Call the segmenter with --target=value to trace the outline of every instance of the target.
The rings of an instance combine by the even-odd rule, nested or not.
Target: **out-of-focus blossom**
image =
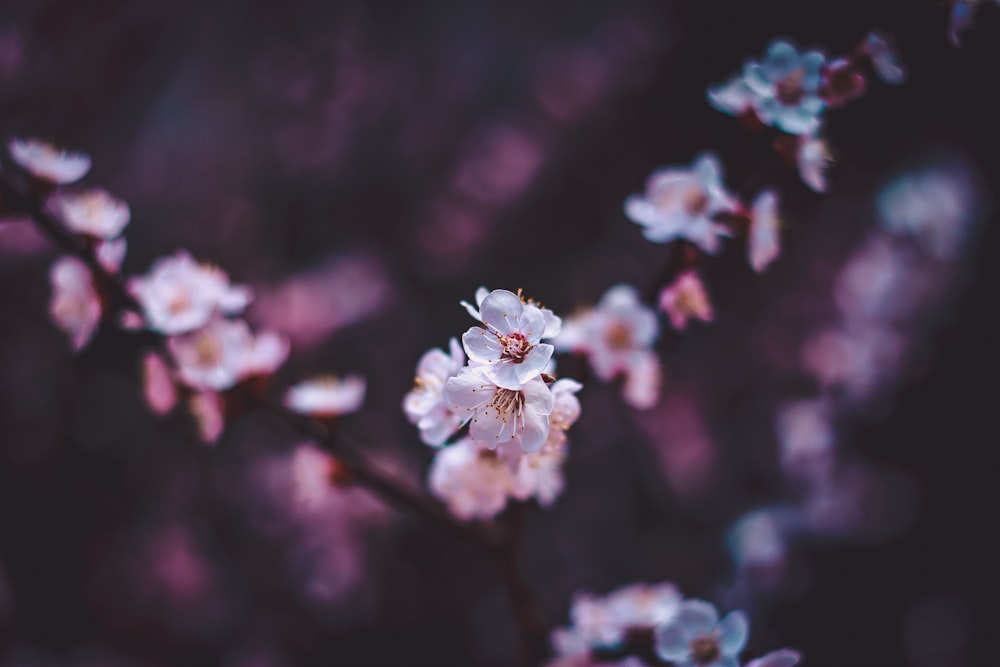
[[[749,512],[735,521],[727,532],[727,540],[733,560],[741,570],[770,571],[780,572],[784,565],[787,551],[786,533],[793,509],[766,508]]]
[[[506,290],[494,290],[487,295],[479,305],[479,318],[483,326],[470,328],[462,337],[463,346],[471,362],[481,365],[481,372],[492,382],[504,389],[518,390],[528,381],[539,376],[551,357],[554,349],[552,345],[540,342],[546,331],[546,319],[540,308],[522,301],[519,296]]]
[[[771,125],[790,134],[798,135],[815,133],[821,125],[821,115],[826,105],[818,93],[823,81],[822,72],[826,57],[819,51],[800,52],[786,40],[775,40],[769,46],[762,62],[750,60],[745,64],[742,74],[743,80],[754,96],[752,104],[757,115],[764,124]]]
[[[686,600],[680,604],[680,608],[673,619],[656,627],[654,631],[656,653],[660,659],[685,667],[739,667],[738,655],[746,644],[749,628],[745,614],[738,611],[730,613],[720,621],[713,605],[700,600]]]
[[[839,107],[862,96],[866,88],[866,80],[864,75],[856,66],[852,60],[845,58],[837,58],[827,63],[823,70],[823,82],[821,86],[820,93],[826,104],[831,108]]]
[[[142,305],[146,320],[150,328],[169,335],[192,331],[208,323],[214,313],[236,314],[245,309],[252,299],[252,290],[248,287],[230,285],[228,276],[219,268],[198,263],[186,251],[180,251],[171,256],[162,258],[156,261],[147,276],[131,278],[128,282],[128,290]]]
[[[0,256],[23,255],[34,255],[42,253],[51,247],[51,241],[30,218],[0,219]]]
[[[460,373],[446,382],[445,396],[464,417],[463,421],[471,421],[469,431],[471,439],[493,449],[502,444],[517,445],[526,452],[539,451],[548,437],[550,418],[554,405],[553,393],[538,376],[528,380],[520,389],[510,389],[497,385],[486,376],[483,366],[465,367]]]
[[[694,318],[707,322],[712,321],[714,313],[711,301],[704,284],[696,270],[690,269],[680,273],[673,282],[662,290],[659,297],[659,308],[668,314],[672,326],[678,330],[684,330],[690,318]]]
[[[266,332],[255,337],[243,320],[230,320],[215,318],[203,328],[193,332],[172,337],[168,341],[168,346],[177,365],[179,378],[187,385],[197,389],[224,390],[233,386],[240,380],[253,375],[266,375],[277,369],[287,359],[288,349],[287,342],[275,334]]]
[[[962,167],[941,165],[902,175],[887,185],[878,197],[878,209],[883,227],[897,234],[907,234],[913,236],[925,251],[939,258],[948,259],[956,256],[969,233],[969,223],[977,212],[977,201],[968,175]]]
[[[545,323],[544,332],[541,336],[542,339],[550,339],[558,336],[561,330],[562,320],[551,310],[529,298],[525,298],[519,289],[517,295],[523,304],[538,308],[543,314]],[[475,306],[463,300],[460,303],[472,317],[478,321],[483,322],[481,310],[484,301],[492,292],[487,288],[482,286],[476,289],[475,298],[476,304]]]
[[[745,667],[793,667],[799,663],[802,658],[802,654],[798,651],[792,649],[784,648],[769,653],[759,658],[750,661]]]
[[[711,106],[717,110],[735,116],[742,116],[753,108],[756,97],[754,92],[747,84],[742,75],[736,75],[723,84],[708,87],[707,92],[707,98]]]
[[[431,446],[441,446],[460,426],[465,417],[455,411],[450,402],[445,399],[444,390],[447,380],[457,374],[465,364],[465,356],[461,345],[453,337],[449,342],[449,354],[437,347],[426,352],[418,363],[413,389],[404,397],[403,409],[410,422],[417,425],[422,442]]]
[[[155,415],[163,415],[171,411],[177,402],[177,392],[172,375],[165,361],[160,355],[150,351],[143,357],[142,366],[143,391],[146,402]]]
[[[808,471],[818,466],[824,466],[829,462],[836,435],[831,421],[833,416],[830,404],[825,400],[819,398],[796,401],[784,404],[777,412],[775,423],[779,447],[780,457],[783,467],[792,472]]]
[[[509,469],[491,450],[468,439],[462,439],[455,443],[439,449],[435,454],[429,473],[429,486],[435,496],[447,503],[452,514],[463,520],[492,518],[504,508],[507,502],[511,481]]]
[[[835,300],[847,320],[857,322],[874,321],[894,321],[906,316],[909,312],[918,307],[927,287],[912,253],[909,249],[892,241],[891,237],[883,232],[872,234],[851,257],[843,267],[835,285]]]
[[[110,240],[104,240],[96,244],[94,249],[95,257],[104,270],[112,274],[117,274],[120,270],[125,258],[127,251],[127,240],[123,237]]]
[[[9,142],[8,147],[12,158],[18,165],[37,178],[56,184],[65,184],[72,183],[80,179],[90,170],[91,158],[83,153],[74,153],[59,149],[48,143],[37,139],[24,139],[14,138]]]
[[[739,201],[725,189],[722,180],[722,168],[715,156],[707,153],[698,157],[690,168],[672,167],[661,169],[653,173],[647,181],[645,194],[627,197],[624,208],[627,217],[641,226],[643,235],[650,241],[664,243],[679,238],[687,239],[712,255],[720,248],[720,238],[726,234],[726,228],[715,221],[717,215],[739,211]]]
[[[333,457],[309,442],[296,447],[291,456],[290,467],[291,489],[296,503],[307,509],[313,509],[330,493],[332,482],[336,471],[337,463]]]
[[[331,376],[321,377],[299,383],[288,390],[285,399],[286,406],[298,413],[322,417],[333,417],[355,412],[360,409],[364,399],[366,388],[365,377],[354,375],[342,379]]]
[[[217,441],[224,429],[225,425],[224,407],[221,395],[213,391],[201,391],[192,395],[189,400],[189,409],[195,421],[199,435],[206,444],[213,444]]]
[[[891,44],[889,37],[879,31],[873,30],[867,34],[863,43],[863,50],[871,60],[873,68],[880,79],[886,83],[893,85],[902,85],[906,79],[906,71],[896,51]]]
[[[638,583],[618,589],[605,598],[608,608],[621,626],[625,628],[650,628],[668,622],[678,613],[683,598],[678,588],[672,583],[666,582],[653,585],[644,583]]]
[[[607,599],[587,593],[577,593],[573,598],[570,609],[570,616],[572,631],[590,647],[599,647],[612,648],[618,646],[624,639],[626,628],[622,623],[620,618]]]
[[[826,192],[828,185],[826,171],[833,161],[826,140],[814,135],[802,135],[799,139],[799,143],[797,151],[797,159],[799,175],[809,188],[818,193]]]
[[[625,396],[635,408],[649,408],[655,401],[658,394],[659,361],[651,346],[660,333],[655,312],[641,302],[635,289],[628,285],[616,285],[607,291],[595,308],[567,319],[560,335],[554,342],[557,349],[586,355],[596,375],[604,381],[609,381],[618,375],[625,375],[627,387],[631,382],[642,382],[639,386]]]
[[[102,315],[102,306],[94,286],[90,269],[81,261],[73,257],[65,256],[53,263],[49,274],[52,291],[49,311],[56,324],[69,335],[73,349],[79,351],[87,345],[95,333]]]
[[[775,190],[767,189],[758,194],[752,205],[748,238],[748,260],[753,269],[758,273],[763,271],[780,253],[780,241],[778,230],[780,221],[778,215],[778,196]]]
[[[553,409],[550,415],[550,427],[546,445],[561,446],[566,440],[566,432],[579,417],[581,410],[581,406],[575,394],[583,387],[580,383],[568,378],[558,379],[550,388],[553,396]]]
[[[68,229],[76,233],[85,234],[101,239],[113,239],[119,236],[130,221],[130,210],[127,203],[111,195],[106,190],[96,189],[78,193],[66,192],[57,192],[50,201],[55,213]]]
[[[802,351],[804,364],[825,387],[842,386],[854,399],[860,399],[868,396],[879,387],[880,381],[896,371],[903,352],[905,342],[900,334],[882,326],[868,325],[850,330],[832,329],[825,331],[808,341]]]

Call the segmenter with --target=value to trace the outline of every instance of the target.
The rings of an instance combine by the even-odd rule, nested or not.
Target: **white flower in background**
[[[714,317],[714,312],[711,301],[705,286],[696,270],[690,269],[680,273],[673,282],[662,290],[659,297],[659,308],[667,314],[674,329],[679,330],[684,330],[689,320],[693,318],[706,322],[712,321]]]
[[[581,412],[581,406],[575,394],[582,388],[582,384],[569,378],[564,378],[558,380],[550,386],[553,397],[553,409],[550,415],[550,423],[549,432],[545,446],[560,447],[566,442],[566,432],[579,417]]]
[[[660,371],[658,359],[651,346],[660,333],[656,313],[641,302],[635,289],[628,285],[618,285],[610,288],[593,309],[567,319],[561,334],[554,342],[558,349],[586,355],[595,373],[601,380],[609,381],[618,375],[625,375],[626,384],[624,396],[631,405],[640,409],[650,407],[658,397]]]
[[[465,364],[465,356],[461,345],[453,337],[449,342],[449,354],[437,347],[425,352],[418,363],[413,389],[403,398],[403,409],[409,421],[418,427],[421,439],[426,444],[432,446],[441,446],[460,426],[465,417],[455,411],[450,402],[445,399],[444,390],[447,380],[457,374]]]
[[[113,239],[119,236],[130,221],[130,209],[126,202],[114,197],[104,190],[96,189],[77,193],[67,192],[58,192],[51,198],[50,203],[56,215],[71,232],[89,235],[101,239]]]
[[[740,208],[738,200],[725,190],[722,180],[722,169],[716,157],[707,153],[698,157],[690,168],[672,167],[655,171],[647,181],[645,194],[627,197],[624,210],[628,218],[643,227],[642,234],[650,241],[664,243],[679,238],[687,239],[712,255],[720,248],[720,237],[727,234],[726,228],[714,220],[720,214],[737,212]]]
[[[365,377],[353,375],[342,379],[331,376],[321,377],[299,383],[288,390],[285,397],[285,406],[298,413],[322,417],[333,417],[355,412],[360,409],[364,399],[366,388]]]
[[[793,667],[801,661],[802,657],[801,653],[792,649],[784,648],[769,653],[759,658],[750,661],[745,667]]]
[[[710,86],[707,90],[707,98],[711,106],[717,110],[735,116],[741,116],[753,108],[756,97],[753,91],[746,83],[741,75],[737,74],[729,79],[726,83],[714,86]]]
[[[22,139],[14,138],[9,142],[8,147],[12,158],[18,165],[37,178],[56,184],[65,184],[72,183],[80,179],[90,170],[91,158],[83,153],[73,153],[58,149],[49,143],[34,139]]]
[[[436,451],[429,473],[429,487],[433,494],[447,504],[451,513],[462,520],[481,519],[491,519],[506,506],[511,484],[510,473],[507,466],[499,460],[495,452],[468,439],[462,439]]]
[[[562,468],[566,458],[565,447],[551,447],[547,446],[536,452],[523,454],[518,461],[517,470],[512,474],[510,495],[520,500],[526,500],[534,496],[542,507],[548,507],[558,498],[564,487],[564,480]]]
[[[93,283],[91,272],[83,262],[73,257],[66,256],[55,261],[50,269],[50,280],[52,291],[49,310],[54,322],[69,335],[74,350],[79,351],[88,344],[97,329],[102,313],[102,307]]]
[[[896,177],[878,196],[877,205],[883,227],[896,234],[911,235],[926,252],[942,259],[948,259],[956,256],[968,236],[971,221],[976,213],[978,206],[972,184],[968,175],[961,167],[952,167],[941,165]]]
[[[213,391],[200,391],[191,396],[188,403],[190,412],[195,420],[199,435],[206,444],[215,444],[225,428],[224,407],[221,395]]]
[[[713,605],[702,600],[684,600],[672,620],[656,627],[654,631],[655,649],[658,657],[680,667],[739,667],[738,655],[743,649],[747,641],[749,629],[745,613],[737,611],[730,613],[720,621]]]
[[[171,411],[177,403],[177,392],[172,375],[164,359],[156,353],[150,352],[143,357],[142,364],[143,393],[147,404],[154,414],[161,416]]]
[[[458,375],[448,380],[445,387],[445,396],[464,417],[463,421],[471,420],[469,434],[472,439],[492,449],[503,443],[518,446],[526,452],[538,451],[546,441],[549,431],[550,415],[554,406],[553,394],[540,377],[531,378],[519,389],[509,389],[496,384],[483,372],[489,367],[477,366],[464,368]]]
[[[579,593],[573,596],[570,611],[570,618],[573,630],[576,635],[592,648],[602,647],[611,648],[618,646],[624,639],[626,629],[618,615],[606,599],[587,593]]]
[[[551,309],[546,308],[530,299],[523,296],[520,288],[517,293],[518,298],[525,304],[535,306],[542,312],[545,322],[545,328],[544,332],[541,336],[542,340],[557,337],[561,329],[561,318],[555,315]],[[481,308],[484,301],[491,292],[485,287],[480,286],[475,292],[476,307],[463,300],[460,303],[475,320],[482,322]]]
[[[540,308],[522,301],[519,296],[506,290],[494,290],[482,300],[479,311],[483,327],[471,327],[462,337],[463,347],[471,362],[482,366],[482,372],[493,382],[505,389],[517,390],[528,381],[540,375],[551,357],[554,349],[551,344],[540,342],[546,330],[545,317]]]
[[[893,85],[902,85],[906,79],[906,71],[898,55],[885,34],[873,30],[867,34],[863,43],[864,52],[870,57],[874,69],[879,78],[886,83]]]
[[[797,161],[800,178],[806,183],[809,188],[818,193],[825,193],[828,186],[826,172],[833,160],[826,141],[816,135],[801,135],[799,139],[799,143],[797,151]]]
[[[235,315],[245,309],[252,299],[252,290],[248,287],[230,285],[228,276],[219,268],[198,263],[186,251],[180,251],[171,256],[162,258],[156,261],[147,276],[131,278],[128,282],[128,290],[141,303],[149,327],[167,335],[189,332],[206,324],[216,312]]]
[[[761,122],[793,135],[813,134],[820,128],[821,115],[826,105],[819,95],[819,90],[823,81],[822,70],[825,63],[825,56],[817,51],[800,52],[786,40],[775,40],[770,44],[762,62],[748,60],[743,69],[743,80],[754,94],[753,106]]]
[[[169,338],[167,344],[174,358],[181,381],[193,388],[221,391],[229,388],[248,376],[269,374],[283,363],[288,353],[287,341],[275,334],[266,332],[256,338],[244,321],[215,318],[200,330]]]
[[[790,524],[794,521],[794,509],[766,508],[752,511],[737,519],[727,531],[727,541],[733,561],[741,568],[759,571],[775,570],[779,572],[784,565],[787,550],[786,539]]]
[[[606,597],[607,607],[622,626],[628,628],[650,628],[672,620],[679,610],[683,598],[679,590],[674,584],[667,582],[653,585],[642,583],[634,584],[617,590]]]
[[[127,251],[127,242],[124,237],[120,237],[112,240],[104,240],[96,244],[95,249],[95,257],[104,270],[112,274],[117,274],[120,270],[125,258]]]
[[[778,197],[776,191],[772,189],[768,189],[761,192],[755,199],[752,206],[748,236],[748,259],[751,266],[758,273],[762,272],[780,254],[780,241],[778,230],[780,221],[778,215]]]

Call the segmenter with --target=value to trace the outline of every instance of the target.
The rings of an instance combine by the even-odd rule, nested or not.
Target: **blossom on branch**
[[[244,321],[215,318],[202,329],[170,338],[167,344],[177,366],[179,379],[191,388],[219,391],[231,388],[242,379],[256,375],[265,375],[273,372],[286,360],[289,351],[287,341],[276,334],[268,332],[255,336]]]
[[[777,192],[773,189],[767,189],[758,194],[753,203],[751,211],[747,248],[749,263],[754,270],[760,274],[780,253],[780,242],[778,231],[780,221],[778,215],[778,199]]]
[[[330,375],[298,383],[287,391],[284,404],[290,409],[301,414],[330,418],[358,411],[364,400],[366,385],[364,377],[353,375],[342,379]]]
[[[69,335],[74,350],[79,351],[87,345],[93,336],[99,324],[102,314],[102,306],[94,285],[90,270],[82,261],[73,257],[66,256],[57,260],[52,266],[49,274],[52,291],[49,311],[56,324]]]
[[[685,330],[688,322],[692,318],[707,322],[714,320],[714,312],[711,301],[704,284],[696,271],[692,269],[680,273],[675,280],[661,291],[659,298],[659,308],[667,314],[674,329]]]
[[[457,374],[465,364],[465,355],[461,345],[453,337],[449,342],[449,354],[437,347],[426,352],[418,363],[413,389],[404,397],[403,408],[408,420],[418,427],[421,439],[425,444],[436,447],[444,443],[462,424],[464,417],[454,410],[452,404],[445,399],[444,392],[446,381]]]
[[[661,659],[682,667],[739,667],[738,656],[745,646],[749,631],[746,615],[738,611],[730,613],[720,621],[713,605],[701,600],[687,600],[682,603],[675,617],[669,622],[659,625],[654,631],[656,654]]]
[[[46,142],[36,139],[24,139],[14,138],[7,144],[10,154],[14,161],[34,177],[55,184],[67,184],[80,180],[91,168],[91,158],[83,153],[61,150]]]
[[[130,222],[130,210],[127,203],[114,197],[104,190],[96,189],[78,193],[58,192],[51,198],[50,203],[57,216],[66,226],[72,232],[107,240],[117,238]]]
[[[796,155],[800,178],[805,182],[807,186],[815,192],[820,193],[826,192],[827,188],[826,171],[833,160],[830,154],[826,141],[816,135],[801,135]]]

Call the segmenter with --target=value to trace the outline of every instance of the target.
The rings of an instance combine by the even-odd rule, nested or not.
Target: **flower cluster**
[[[871,73],[886,83],[897,85],[905,80],[906,73],[887,36],[872,30],[849,55],[829,58],[819,50],[801,51],[788,40],[776,39],[769,45],[763,60],[748,59],[740,72],[723,84],[710,87],[707,92],[708,101],[714,108],[728,114],[750,120],[755,124],[773,127],[798,141],[796,155],[801,176],[808,186],[818,192],[826,191],[826,183],[822,173],[830,158],[824,142],[819,137],[826,109],[839,107],[863,95]]]
[[[640,656],[652,656],[659,661],[683,667],[740,667],[739,655],[745,647],[749,633],[748,619],[743,612],[735,611],[720,619],[714,606],[702,600],[684,598],[673,584],[663,583],[658,585],[636,584],[619,589],[602,598],[584,593],[574,597],[570,611],[571,625],[554,630],[551,639],[556,658],[549,667],[587,667],[599,665],[627,665],[637,667],[647,664]],[[746,667],[793,667],[802,658],[798,651],[782,649],[746,663]]]
[[[151,410],[161,415],[173,410],[180,394],[185,396],[205,442],[215,442],[225,425],[225,403],[223,393],[244,381],[273,374],[289,356],[288,340],[273,332],[254,333],[245,321],[237,318],[254,300],[251,288],[233,284],[223,269],[199,262],[184,250],[156,260],[147,274],[128,278],[123,285],[139,311],[124,309],[117,317],[126,329],[147,329],[164,337],[169,362],[157,352],[149,352],[143,359],[144,392]],[[108,277],[120,272],[127,246],[121,235],[131,218],[129,205],[100,189],[76,191],[61,188],[84,177],[92,164],[88,155],[63,151],[38,140],[13,139],[8,145],[9,155],[28,181],[26,188],[42,197],[47,211],[92,254]],[[111,301],[103,295],[88,264],[72,256],[63,256],[54,263],[49,274],[52,287],[50,311],[56,324],[69,335],[74,349],[79,351],[90,342]],[[364,393],[364,379],[354,377],[342,382],[327,377],[293,387],[286,399],[291,410],[327,418],[359,409]]]
[[[438,448],[430,473],[430,486],[435,495],[446,501],[454,515],[462,519],[494,517],[510,499],[536,498],[542,505],[552,504],[563,488],[561,467],[566,455],[566,431],[579,415],[580,407],[575,395],[582,385],[570,379],[555,380],[547,373],[555,347],[543,341],[559,335],[563,323],[552,311],[509,291],[478,289],[475,304],[461,303],[481,325],[471,327],[462,337],[461,345],[452,338],[448,352],[436,348],[425,353],[418,363],[414,389],[404,398],[403,408],[409,420],[417,426],[424,443]],[[445,443],[467,424],[467,435],[450,444]]]

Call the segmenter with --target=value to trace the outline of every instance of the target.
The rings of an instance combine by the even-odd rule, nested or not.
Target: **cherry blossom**
[[[224,429],[225,425],[224,407],[221,395],[213,391],[200,391],[192,395],[189,399],[188,404],[190,412],[195,420],[199,435],[205,444],[212,444],[216,443]]]
[[[150,352],[143,356],[142,365],[143,393],[147,404],[154,414],[162,416],[171,411],[177,403],[177,392],[172,375],[164,359],[158,354]]]
[[[418,427],[422,441],[431,446],[440,446],[459,428],[464,418],[456,412],[450,402],[445,399],[444,394],[445,382],[459,372],[465,363],[465,355],[461,345],[453,337],[449,342],[449,354],[437,347],[427,351],[418,362],[414,388],[404,397],[403,408],[408,420]]]
[[[74,153],[59,149],[48,143],[37,139],[24,139],[14,138],[7,145],[13,159],[18,165],[37,178],[56,184],[67,184],[80,180],[91,168],[91,158],[83,153]]]
[[[458,518],[464,520],[492,518],[506,506],[511,485],[511,479],[508,467],[500,461],[495,452],[467,438],[463,438],[457,442],[439,449],[435,454],[429,474],[429,486],[435,496],[447,503],[451,513]]]
[[[526,452],[538,451],[548,438],[550,418],[554,405],[553,394],[539,376],[529,379],[520,389],[511,389],[497,385],[486,374],[487,366],[465,367],[458,375],[449,379],[445,387],[445,395],[459,413],[465,415],[463,421],[470,422],[469,435],[474,441],[484,444],[491,449],[502,443],[516,444]]]
[[[50,203],[57,216],[74,233],[86,234],[101,239],[113,239],[119,236],[130,221],[130,210],[127,203],[114,197],[104,190],[96,189],[78,193],[66,192],[58,192],[51,198]]]
[[[102,306],[94,286],[91,272],[83,262],[73,257],[66,256],[57,260],[52,266],[49,274],[52,291],[49,311],[56,324],[69,335],[74,350],[79,351],[87,345],[93,336],[99,324],[102,314]]]
[[[366,382],[362,376],[353,375],[342,379],[332,376],[321,377],[299,383],[288,390],[285,397],[286,406],[298,413],[322,417],[332,417],[352,413],[360,409],[365,396]]]
[[[682,667],[739,667],[738,656],[746,644],[749,629],[746,617],[742,612],[732,612],[720,621],[713,604],[699,600],[687,600],[682,602],[674,619],[655,628],[654,633],[657,655],[661,659]]]
[[[798,149],[796,154],[799,174],[804,183],[814,191],[820,193],[826,192],[827,188],[826,170],[832,162],[831,156],[826,141],[816,135],[801,135],[799,139]]]
[[[714,317],[713,307],[704,284],[696,270],[691,269],[680,273],[673,282],[661,291],[659,299],[659,308],[669,315],[671,325],[678,330],[685,330],[689,319],[694,318],[706,322],[712,321]]]
[[[772,125],[785,132],[796,135],[816,133],[820,126],[822,113],[826,105],[818,92],[823,81],[822,72],[826,57],[819,51],[800,52],[786,40],[775,40],[769,46],[762,62],[748,60],[742,71],[742,79],[754,94],[752,105],[759,119],[766,125]]]
[[[778,213],[778,200],[777,191],[768,188],[757,195],[751,208],[750,225],[748,236],[748,260],[753,269],[758,273],[763,271],[780,253],[780,239],[778,233],[779,222]]]
[[[236,314],[245,309],[252,299],[252,292],[249,287],[230,285],[228,276],[219,268],[197,263],[186,251],[179,251],[173,255],[157,260],[146,277],[133,277],[128,282],[128,290],[141,303],[148,327],[165,334],[177,334],[192,331],[208,323],[214,313]]]
[[[266,332],[255,337],[244,321],[215,318],[202,329],[170,338],[167,343],[177,365],[179,378],[190,387],[220,391],[232,387],[240,380],[253,375],[266,375],[277,369],[287,357],[288,351],[287,341],[275,334]]]
[[[653,173],[647,181],[645,195],[632,195],[625,200],[625,212],[628,218],[641,226],[644,237],[653,242],[664,243],[679,238],[684,238],[694,243],[707,253],[713,254],[720,248],[720,237],[726,234],[726,228],[715,221],[717,215],[739,211],[739,201],[725,190],[722,180],[722,169],[715,155],[706,153],[699,156],[690,168],[672,167],[661,169]]]
[[[522,301],[522,303],[529,304],[540,309],[545,319],[545,331],[541,336],[542,340],[557,337],[561,329],[561,318],[555,315],[553,311],[535,302],[531,298],[526,298],[522,295],[522,291],[519,288],[517,295]],[[483,302],[490,293],[490,290],[481,286],[476,291],[475,295],[476,307],[463,300],[460,303],[470,315],[478,321],[482,322],[482,317],[480,312]]]
[[[546,331],[546,318],[539,307],[523,302],[519,296],[506,290],[494,290],[481,301],[479,312],[483,327],[472,327],[462,337],[462,343],[470,361],[482,365],[482,373],[499,387],[510,390],[518,390],[528,381],[540,375],[551,357],[554,348],[551,344],[539,342]]]
[[[112,274],[117,274],[120,270],[125,258],[127,251],[127,240],[123,237],[110,240],[104,240],[96,244],[94,251],[95,257],[104,270]]]

